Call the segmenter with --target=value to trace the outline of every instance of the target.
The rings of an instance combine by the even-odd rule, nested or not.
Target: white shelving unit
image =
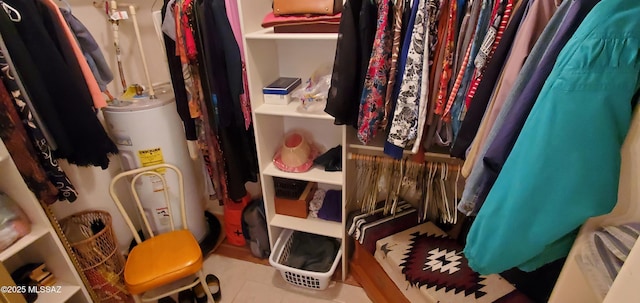
[[[342,279],[346,278],[348,265],[345,230],[346,212],[343,206],[342,222],[334,222],[313,218],[298,218],[275,213],[274,200],[275,193],[273,177],[280,177],[314,182],[318,183],[319,188],[342,190],[342,199],[346,201],[345,173],[341,172],[327,172],[320,168],[314,168],[304,173],[289,173],[278,170],[272,163],[273,156],[279,148],[286,134],[294,130],[302,132],[307,139],[311,139],[322,153],[338,145],[343,145],[343,169],[346,163],[346,127],[334,125],[332,117],[325,113],[310,113],[298,111],[299,102],[295,101],[287,105],[263,104],[262,88],[279,77],[298,77],[305,81],[319,68],[332,66],[334,58],[338,34],[311,33],[307,34],[294,34],[274,33],[272,28],[261,28],[261,22],[268,12],[272,11],[270,0],[239,0],[240,18],[244,35],[245,56],[253,113],[253,117],[263,196],[268,223],[270,243],[272,247],[283,229],[290,229],[338,238],[342,244]]]
[[[606,215],[589,219],[583,226],[569,254],[549,300],[550,303],[635,303],[640,302],[640,295],[637,290],[640,283],[640,241],[636,242],[609,291],[604,298],[600,298],[593,290],[588,280],[589,278],[577,260],[584,249],[588,239],[592,232],[604,226],[613,225],[618,225],[630,222],[640,222],[640,165],[640,124],[640,116],[636,114],[632,122],[631,127],[621,151],[622,159],[617,203],[612,212]]]
[[[0,253],[0,260],[6,268],[8,272],[12,272],[24,264],[42,262],[55,277],[57,281],[56,285],[61,286],[59,293],[38,294],[37,302],[48,303],[74,302],[91,303],[91,298],[72,262],[43,209],[34,195],[26,186],[4,144],[0,140],[0,190],[16,201],[29,218],[31,225],[31,232]]]

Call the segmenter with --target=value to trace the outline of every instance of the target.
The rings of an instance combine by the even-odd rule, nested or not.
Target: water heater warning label
[[[163,157],[161,148],[153,148],[155,149],[138,150],[138,156],[140,160],[142,167],[146,167],[165,163]],[[163,173],[167,170],[163,168],[157,170],[158,173]]]

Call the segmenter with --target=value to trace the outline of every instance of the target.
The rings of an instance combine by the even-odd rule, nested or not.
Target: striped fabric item
[[[379,127],[381,129],[386,129],[389,119],[391,107],[391,96],[395,83],[397,71],[397,64],[400,50],[402,26],[402,17],[404,9],[404,0],[396,1],[394,12],[394,17],[392,45],[391,52],[391,60],[386,93],[384,101],[384,115]]]
[[[457,1],[452,1],[449,8],[449,13],[446,38],[445,43],[445,53],[442,66],[442,73],[440,78],[435,110],[435,114],[441,114],[443,111],[448,89],[448,85],[452,76],[453,60],[455,49],[455,33],[456,29],[455,25],[457,22]]]
[[[494,27],[490,28],[485,37],[485,39],[476,59],[476,67],[475,76],[472,81],[465,99],[466,108],[469,108],[470,103],[476,92],[479,84],[482,79],[482,75],[484,68],[487,65],[496,49],[509,22],[513,7],[513,0],[507,0],[504,12],[501,18],[499,17],[500,11],[497,15],[500,21],[496,32]],[[483,53],[483,49],[485,49],[485,43],[486,43],[492,40],[491,47],[488,53]],[[482,55],[487,56],[482,60],[478,60]]]
[[[451,122],[451,108],[455,100],[457,94],[460,88],[465,72],[466,68],[461,68],[456,78],[455,82],[451,91],[443,112],[441,113],[435,112],[442,115],[442,120],[446,122]],[[472,43],[469,43],[462,62],[461,66],[464,67],[468,64],[472,47]],[[475,33],[471,36],[470,40],[473,40]]]
[[[578,259],[582,269],[585,273],[593,289],[602,301],[603,300],[635,243],[640,233],[640,222],[635,222],[614,226],[608,226],[595,231],[588,237],[588,243],[582,251]]]

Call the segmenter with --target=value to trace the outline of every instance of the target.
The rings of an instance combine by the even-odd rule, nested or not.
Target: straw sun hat
[[[283,143],[276,153],[273,160],[275,166],[282,171],[291,172],[306,172],[312,167],[314,158],[318,155],[318,151],[313,144],[306,139],[300,132],[292,132],[285,136]]]

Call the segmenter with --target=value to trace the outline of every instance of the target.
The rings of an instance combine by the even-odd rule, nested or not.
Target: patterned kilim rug
[[[507,281],[498,275],[492,275],[482,276],[475,272],[468,266],[466,258],[462,254],[463,247],[432,223],[428,222],[377,241],[375,257],[394,282],[411,302],[468,303],[466,302],[489,303],[493,302],[502,303],[526,303],[532,301],[518,291]]]

